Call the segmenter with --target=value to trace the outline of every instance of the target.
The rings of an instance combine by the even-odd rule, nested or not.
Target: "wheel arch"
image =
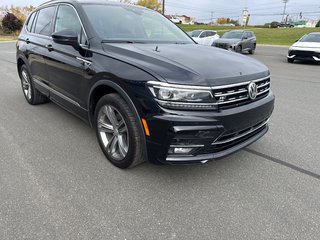
[[[19,76],[20,74],[20,70],[22,66],[26,64],[26,62],[20,57],[18,57],[17,60],[17,68]]]
[[[120,86],[116,83],[110,80],[101,80],[96,83],[95,83],[91,89],[89,94],[87,106],[88,106],[88,116],[89,124],[93,127],[95,127],[94,120],[94,113],[96,105],[100,98],[105,95],[111,93],[118,93],[125,101],[133,111],[134,114],[137,120],[139,127],[139,131],[143,141],[144,150],[144,154],[146,161],[148,158],[147,153],[146,138],[138,110],[131,98],[129,96],[127,92]]]

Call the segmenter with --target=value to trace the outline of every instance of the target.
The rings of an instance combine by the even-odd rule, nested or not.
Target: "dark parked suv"
[[[246,50],[249,54],[254,54],[254,53],[256,49],[256,37],[254,33],[254,32],[246,30],[233,30],[225,33],[221,38],[214,41],[212,45],[213,46],[229,50],[232,50],[241,53]]]
[[[132,167],[146,160],[153,163],[174,164],[202,163],[228,155],[252,143],[264,135],[268,129],[268,121],[274,107],[274,96],[270,89],[270,73],[266,66],[248,57],[219,49],[198,45],[186,34],[170,21],[158,13],[141,7],[110,2],[81,0],[77,1],[51,1],[42,5],[30,14],[17,41],[17,66],[21,80],[23,92],[28,103],[35,105],[51,100],[81,118],[95,128],[98,141],[103,152],[109,161],[120,168]]]

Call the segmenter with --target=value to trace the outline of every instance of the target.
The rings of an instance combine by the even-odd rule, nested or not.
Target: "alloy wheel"
[[[107,152],[110,157],[117,161],[121,161],[126,157],[129,147],[129,134],[128,129],[123,117],[119,111],[112,106],[108,105],[104,105],[104,106],[100,108],[98,116],[98,121],[97,125],[99,134],[101,138],[103,144]]]
[[[32,91],[30,81],[28,74],[26,70],[22,70],[21,75],[22,85],[23,91],[27,99],[30,101],[32,97]]]

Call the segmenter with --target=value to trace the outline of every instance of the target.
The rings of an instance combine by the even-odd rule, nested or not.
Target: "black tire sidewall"
[[[135,159],[136,151],[139,151],[139,148],[141,148],[141,140],[137,142],[137,139],[141,139],[138,129],[137,122],[134,118],[135,118],[127,103],[117,94],[109,94],[102,97],[98,102],[95,109],[94,120],[96,135],[100,146],[104,154],[111,163],[116,166],[120,168],[126,168],[130,167],[133,163]],[[109,105],[115,108],[123,117],[129,133],[129,148],[127,154],[123,160],[119,161],[114,159],[110,157],[103,143],[97,126],[98,116],[100,110],[104,105]]]

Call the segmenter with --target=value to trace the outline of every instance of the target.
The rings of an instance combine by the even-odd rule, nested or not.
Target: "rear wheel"
[[[120,168],[126,168],[133,167],[143,162],[144,162],[142,138],[140,135],[138,123],[134,114],[127,104],[118,94],[113,93],[104,96],[98,101],[95,112],[95,119],[96,133],[100,147],[108,160],[114,165]]]
[[[43,103],[47,101],[48,99],[42,94],[34,87],[34,84],[27,68],[26,65],[22,65],[22,66],[20,69],[19,75],[20,75],[22,89],[25,97],[28,103],[32,105],[35,105]]]
[[[295,60],[291,58],[287,58],[287,62],[289,63],[293,63],[294,61]]]

